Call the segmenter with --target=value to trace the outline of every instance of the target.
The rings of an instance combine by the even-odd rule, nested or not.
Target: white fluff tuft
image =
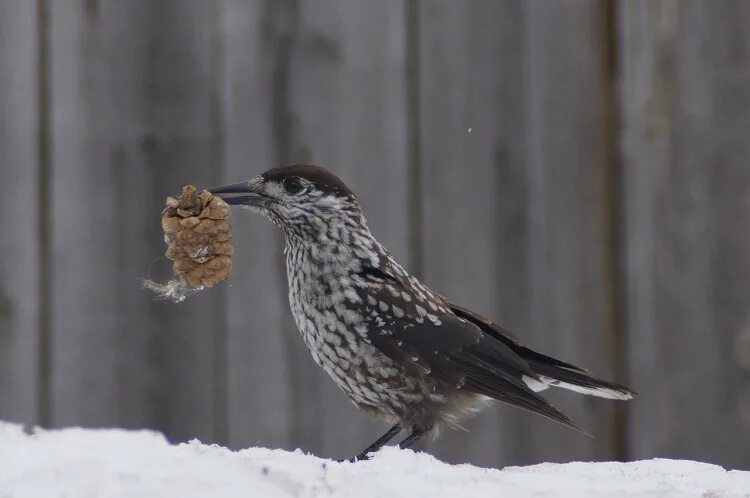
[[[175,279],[162,283],[157,282],[149,279],[143,279],[143,287],[156,293],[158,299],[169,300],[175,303],[181,303],[189,296],[201,290],[203,288],[192,289],[186,286],[182,281]]]

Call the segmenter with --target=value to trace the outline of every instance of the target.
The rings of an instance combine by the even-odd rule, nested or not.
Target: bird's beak
[[[229,205],[257,205],[267,197],[256,190],[254,183],[249,180],[236,183],[205,189],[209,192],[221,198]]]

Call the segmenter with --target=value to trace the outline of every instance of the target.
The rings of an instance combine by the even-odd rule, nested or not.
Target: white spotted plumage
[[[407,446],[444,425],[457,427],[464,418],[482,408],[493,398],[543,415],[572,427],[576,425],[535,393],[553,385],[585,394],[620,399],[630,399],[633,393],[623,386],[596,379],[580,368],[533,351],[495,323],[471,311],[446,301],[407,272],[371,234],[356,197],[337,177],[316,166],[298,165],[273,169],[252,180],[215,189],[225,194],[236,187],[247,207],[268,217],[284,231],[290,307],[296,324],[315,361],[359,408],[395,424],[394,428],[358,456],[378,448],[403,428],[412,432],[401,444]]]

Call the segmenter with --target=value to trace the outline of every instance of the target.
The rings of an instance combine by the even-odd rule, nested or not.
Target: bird
[[[495,400],[538,414],[584,433],[572,420],[537,394],[551,386],[603,398],[629,401],[636,393],[621,384],[597,379],[587,370],[533,350],[505,328],[469,308],[451,302],[408,272],[372,234],[357,196],[337,176],[322,167],[309,164],[277,166],[252,179],[207,189],[230,205],[242,207],[267,218],[284,232],[289,302],[294,321],[317,366],[321,367],[360,410],[392,425],[386,433],[349,460],[365,460],[401,433],[407,434],[398,446],[407,449],[425,437],[436,436],[444,429],[461,428],[463,422]]]

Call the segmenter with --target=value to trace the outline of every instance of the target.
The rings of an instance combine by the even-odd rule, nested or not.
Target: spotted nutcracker
[[[365,459],[405,429],[409,434],[399,445],[404,448],[444,427],[453,428],[494,399],[537,413],[579,430],[572,421],[536,393],[553,386],[604,398],[628,400],[634,393],[624,386],[598,379],[579,367],[534,351],[498,324],[435,293],[404,269],[371,233],[355,194],[338,178],[320,166],[294,165],[274,168],[251,180],[208,189],[231,205],[239,205],[266,216],[283,231],[286,241],[286,261],[290,304],[294,320],[315,362],[325,370],[357,407],[395,425],[354,459]]]

